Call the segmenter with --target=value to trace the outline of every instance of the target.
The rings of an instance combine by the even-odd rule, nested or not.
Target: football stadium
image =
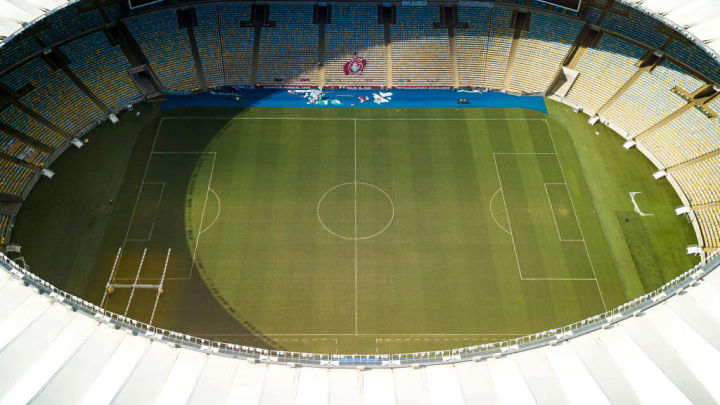
[[[180,404],[329,404],[720,403],[720,271],[720,191],[720,0],[295,1],[135,0],[3,0],[0,11],[0,404]]]

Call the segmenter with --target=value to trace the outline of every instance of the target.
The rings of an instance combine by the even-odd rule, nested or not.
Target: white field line
[[[138,283],[138,281],[142,268],[146,254],[147,250],[147,248],[145,248],[139,265],[137,274],[131,290],[131,294],[128,301],[124,314],[124,316],[127,316],[133,297],[134,297],[135,287]]]
[[[466,334],[456,333],[429,333],[425,334],[419,333],[381,333],[377,334],[367,333],[358,334],[350,333],[341,333],[337,334],[329,333],[275,333],[262,333],[263,336],[361,336],[365,337],[384,336],[525,336],[533,334],[531,333],[470,333]],[[190,333],[190,335],[199,337],[206,336],[257,336],[256,334],[250,333]]]
[[[212,224],[208,225],[205,229],[201,229],[199,233],[203,233],[209,230],[215,223],[219,217],[221,210],[221,203],[220,199],[218,195],[214,190],[210,188],[209,191],[213,193],[215,196],[218,203],[218,210],[215,217],[211,223]]]
[[[208,182],[205,199],[201,215],[200,223],[198,229],[202,231],[202,226],[205,214],[208,199],[211,187],[215,164],[216,162],[217,152],[211,152],[213,156],[213,161]],[[195,246],[192,257],[189,274],[187,278],[190,279],[192,275],[197,253],[198,248],[200,240],[201,232],[199,231],[195,241]]]
[[[357,336],[358,330],[358,256],[357,221],[357,119],[354,122],[354,274],[355,282],[354,280],[355,294],[355,333]]]
[[[323,118],[319,117],[315,118],[311,117],[227,117],[205,116],[176,116],[172,117],[163,117],[163,119],[194,120],[202,119],[213,120],[295,120],[318,121],[547,121],[543,118]]]
[[[578,225],[583,242],[593,274],[600,296],[602,302],[605,310],[607,311],[607,306],[605,302],[603,294],[598,281],[596,273],[587,245],[585,241],[584,234],[581,227],[579,223],[579,219],[577,215],[572,196],[568,186],[568,193],[573,211],[575,216],[578,221]],[[547,121],[548,120],[544,120],[553,145],[553,149],[557,154],[557,149],[554,140],[551,129]],[[567,181],[562,164],[558,154],[557,158],[561,173],[563,177],[563,181],[567,184]]]
[[[151,228],[147,241],[151,241],[153,231],[155,226],[158,214],[160,205],[164,194],[165,182],[161,182],[162,186],[160,195],[157,202],[153,220],[151,227]]]
[[[506,213],[506,217],[508,222],[509,233],[511,237],[516,261],[518,267],[518,271],[521,281],[523,278],[520,262],[519,261],[519,257],[517,251],[511,224],[505,196],[504,197],[504,192],[502,183],[496,158],[493,152],[493,159],[496,169],[497,177],[500,185],[500,189],[502,192],[503,200],[505,208]]]
[[[494,213],[492,209],[492,203],[497,194],[503,190],[500,187],[491,197],[489,205],[491,216],[494,221],[498,227],[499,227],[505,232],[509,235],[513,235],[512,234],[511,232],[501,225],[494,215]]]
[[[145,169],[140,185],[136,199],[128,226],[126,232],[121,249],[123,252],[127,243],[129,234],[137,207],[141,194],[142,186],[145,182],[149,168],[152,156],[162,124],[166,118],[162,117],[158,125],[151,149],[150,153],[147,160]],[[122,254],[120,254],[119,258],[115,260],[119,260],[122,258]],[[112,273],[110,277],[112,282],[113,273]]]
[[[550,209],[554,222],[557,232],[559,241],[564,242],[584,242],[584,239],[563,239],[559,230],[559,227],[556,218],[554,214],[554,209],[548,190],[547,185],[561,185],[567,188],[567,184],[563,183],[544,183],[545,192],[548,199]],[[576,222],[579,228],[579,221],[575,215]],[[568,195],[569,193],[569,187],[568,189]]]
[[[157,293],[150,320],[148,324],[152,325],[159,300],[164,283],[165,279],[165,276],[167,269],[171,252],[171,248],[168,248],[168,250],[164,267]]]
[[[118,261],[121,254],[122,248],[123,247],[119,247],[116,256],[110,275],[106,284],[106,286],[104,294],[100,306],[103,307],[108,294],[108,289],[113,279],[113,277],[117,268]]]

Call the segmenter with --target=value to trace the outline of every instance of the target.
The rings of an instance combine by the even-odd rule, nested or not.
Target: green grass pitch
[[[56,179],[39,183],[19,217],[13,240],[21,243],[32,270],[56,284],[118,312],[158,326],[225,341],[299,351],[389,353],[466,346],[554,328],[604,311],[659,286],[695,263],[682,250],[695,238],[691,227],[671,210],[679,201],[665,181],[653,181],[651,165],[636,151],[624,151],[619,137],[603,126],[592,127],[564,106],[549,101],[550,115],[524,110],[470,109],[248,109],[192,109],[161,114],[151,106],[142,107],[140,117],[127,114],[118,126],[105,125],[95,131],[84,150],[69,152],[55,163]],[[635,213],[628,192],[635,192],[640,208],[655,215],[642,217]],[[111,295],[104,290],[108,281],[118,286]],[[149,288],[124,288],[136,282]],[[155,286],[162,284],[164,293],[158,297]]]

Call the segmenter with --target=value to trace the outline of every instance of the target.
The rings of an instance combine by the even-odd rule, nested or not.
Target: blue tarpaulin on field
[[[166,94],[162,107],[163,111],[186,107],[308,107],[361,108],[518,108],[535,110],[547,115],[547,110],[544,98],[540,96],[518,96],[496,92],[484,92],[441,89],[422,90],[418,89],[364,90],[327,89],[320,92],[316,90],[277,89],[229,89],[189,94]],[[457,104],[460,98],[466,99],[469,104]]]

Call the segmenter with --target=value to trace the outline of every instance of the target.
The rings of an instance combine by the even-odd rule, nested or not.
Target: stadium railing
[[[173,344],[177,346],[230,357],[245,358],[251,361],[284,364],[291,366],[298,364],[321,367],[371,367],[375,368],[450,363],[497,357],[542,346],[549,345],[597,330],[638,314],[647,309],[656,305],[694,285],[703,277],[720,266],[720,249],[707,256],[705,263],[700,263],[657,289],[604,313],[561,327],[517,338],[473,346],[452,349],[398,354],[326,354],[280,351],[219,342],[200,338],[156,327],[109,311],[57,288],[14,262],[0,252],[0,266],[27,285],[38,289],[39,293],[46,294],[54,300],[71,306],[74,311],[82,311],[100,321],[118,328],[124,328],[137,335],[144,335],[148,338]]]

